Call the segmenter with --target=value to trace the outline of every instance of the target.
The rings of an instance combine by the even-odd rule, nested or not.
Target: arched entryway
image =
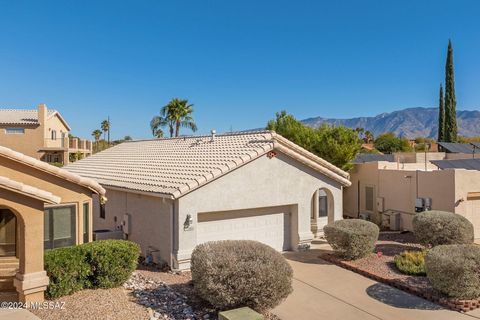
[[[323,234],[323,227],[330,222],[334,221],[334,200],[332,192],[326,188],[320,188],[313,193],[312,200],[311,225],[312,231],[315,237]]]
[[[17,252],[16,244],[17,242],[17,220],[15,215],[12,211],[8,209],[4,209],[0,208],[0,257],[15,257]]]

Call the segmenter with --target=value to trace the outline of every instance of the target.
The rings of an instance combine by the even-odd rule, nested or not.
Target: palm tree
[[[104,140],[107,140],[105,139],[105,135],[108,131],[109,133],[110,128],[110,124],[109,120],[105,120],[101,122],[101,128],[104,133]],[[110,139],[108,139],[108,144],[110,144]]]
[[[366,131],[365,132],[364,139],[366,143],[370,143],[373,142],[374,138],[374,136],[372,132],[368,130]]]
[[[164,134],[163,130],[160,128],[167,126],[169,126],[170,132],[170,137],[174,136],[173,135],[173,122],[169,122],[165,117],[161,116],[154,116],[150,122],[150,126],[152,131],[152,135],[157,138],[163,138]]]
[[[98,147],[98,143],[100,138],[102,134],[102,131],[98,129],[97,129],[92,132],[92,136],[93,136],[95,140],[95,144],[97,148]]]
[[[180,134],[180,127],[190,128],[194,133],[197,129],[197,127],[193,118],[191,115],[193,112],[193,104],[189,104],[188,100],[184,100],[176,98],[174,98],[165,106],[161,110],[161,114],[169,123],[173,123],[175,127],[175,135],[177,138]],[[170,126],[170,133],[172,137],[173,131],[173,126]]]

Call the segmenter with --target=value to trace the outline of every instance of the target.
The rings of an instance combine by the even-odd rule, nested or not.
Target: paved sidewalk
[[[319,319],[340,320],[458,320],[469,320],[480,319],[480,309],[465,314],[445,309],[436,304],[394,288],[374,281],[329,263],[318,258],[319,249],[313,249],[307,252],[298,253],[292,252],[284,254],[294,269],[294,278],[293,282],[294,292],[279,306],[272,311],[283,320],[315,320]]]
[[[40,318],[39,318],[27,310],[25,309],[4,309],[0,308],[0,319],[3,320],[40,320]]]

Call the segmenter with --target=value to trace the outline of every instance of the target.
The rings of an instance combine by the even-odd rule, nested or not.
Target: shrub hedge
[[[474,228],[471,222],[463,216],[454,213],[439,211],[427,211],[416,214],[413,219],[413,230],[416,238],[419,243],[426,246],[432,246],[452,244],[472,244],[474,239]]]
[[[375,224],[371,222],[359,219],[348,219],[344,220],[340,220],[330,223],[324,227],[324,233],[327,240],[334,250],[345,259],[352,260],[364,257],[373,251],[379,235],[379,227]]]
[[[272,248],[257,241],[241,240],[226,240],[203,243],[197,246],[192,253],[191,264],[192,281],[197,294],[216,308],[221,310],[230,309],[242,306],[247,306],[260,312],[270,309],[276,306],[292,292],[292,287],[291,283],[293,274],[292,268],[281,254]]]
[[[471,299],[480,297],[480,246],[474,245],[440,245],[430,250],[426,256],[425,260],[426,268],[426,274],[432,285],[436,289],[451,297],[463,299]]]
[[[85,288],[109,288],[119,286],[125,282],[136,268],[140,250],[138,245],[130,241],[120,240],[102,240],[80,245],[49,250],[45,251],[45,269],[50,279],[46,292],[47,297],[52,298],[56,298],[76,292]]]
[[[427,253],[426,249],[421,251],[405,251],[394,257],[394,261],[395,265],[399,271],[405,274],[414,275],[426,275],[425,268],[425,256]]]
[[[74,246],[45,251],[44,263],[47,274],[49,277],[49,286],[47,287],[46,294],[48,298],[56,298],[71,294],[82,289],[88,285],[88,279],[91,274],[91,268],[86,262],[84,253],[79,246]]]
[[[130,241],[120,240],[107,240],[105,241],[96,241],[83,245],[83,250],[86,254],[86,261],[91,267],[92,273],[89,279],[89,286],[95,288],[110,288],[122,285],[130,276],[137,266],[140,250],[138,245]]]

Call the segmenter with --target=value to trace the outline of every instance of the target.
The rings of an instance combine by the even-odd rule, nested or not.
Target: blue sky
[[[408,107],[437,106],[439,84],[444,78],[445,54],[448,38],[453,38],[458,109],[478,109],[480,102],[480,1],[291,1],[158,1],[0,1],[0,107],[32,107],[41,102],[60,110],[77,135],[90,138],[90,134],[109,114],[112,122],[112,137],[118,138],[128,134],[136,138],[150,137],[149,120],[173,97],[186,98],[196,106],[194,115],[201,134],[215,128],[218,132],[261,127],[281,109],[285,109],[300,119],[316,116],[333,117],[367,116]]]

